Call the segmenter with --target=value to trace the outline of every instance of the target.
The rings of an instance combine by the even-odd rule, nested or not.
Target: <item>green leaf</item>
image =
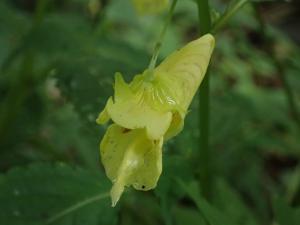
[[[110,208],[109,193],[109,186],[105,179],[101,176],[78,168],[73,168],[63,164],[52,165],[48,164],[35,164],[25,168],[19,168],[11,170],[5,175],[0,175],[0,224],[13,225],[60,224],[58,225],[79,224],[93,225],[100,224],[114,224],[116,218],[113,213],[117,211]]]
[[[224,179],[218,179],[215,186],[216,186],[214,191],[215,193],[213,197],[214,197],[214,202],[218,207],[220,209],[234,220],[236,224],[253,225],[257,224],[257,222],[253,214],[244,202],[241,197],[230,185],[226,183]]]
[[[278,197],[274,199],[273,204],[274,211],[275,217],[276,222],[280,225],[298,225],[300,220],[300,207],[296,208],[294,208],[288,205],[282,198]]]
[[[191,182],[187,184],[182,181],[182,180],[178,179],[178,184],[195,203],[197,207],[207,222],[211,225],[223,225],[225,224],[236,225],[230,216],[219,210],[207,201],[202,197],[200,196],[197,182],[195,181]]]

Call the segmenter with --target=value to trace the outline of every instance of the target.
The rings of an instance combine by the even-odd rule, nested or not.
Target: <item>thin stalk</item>
[[[36,10],[35,8],[34,23],[34,27],[37,27],[41,23],[43,19],[45,14],[45,10],[46,10],[50,0],[39,0],[37,3]]]
[[[222,28],[235,13],[246,4],[249,0],[237,0],[239,1],[235,1],[235,3],[231,4],[229,4],[226,10],[222,16],[214,23],[211,29],[211,33],[215,33]]]
[[[173,0],[172,4],[168,13],[165,23],[157,41],[154,48],[153,54],[148,67],[148,69],[151,73],[153,71],[156,65],[156,64],[158,57],[163,41],[165,35],[168,27],[171,21],[174,11],[176,5],[178,0]]]
[[[199,163],[200,167],[198,172],[199,172],[200,183],[204,194],[208,197],[211,189],[211,182],[212,184],[211,178],[212,174],[211,173],[211,155],[209,147],[209,142],[210,112],[209,107],[210,109],[210,102],[209,95],[210,89],[209,80],[210,82],[209,73],[208,69],[206,75],[200,87],[199,94],[199,130],[200,134],[199,139]],[[203,35],[210,32],[211,26],[210,8],[207,0],[197,0],[198,9],[199,17],[199,23],[200,31],[201,35]]]

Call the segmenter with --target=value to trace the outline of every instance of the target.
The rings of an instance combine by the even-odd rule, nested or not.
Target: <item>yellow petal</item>
[[[179,106],[182,111],[172,115],[173,117],[170,127],[167,132],[165,137],[169,138],[175,135],[181,131],[183,126],[183,121],[186,113],[181,113],[187,111],[190,104],[205,75],[214,47],[215,43],[214,37],[210,34],[208,34],[196,40],[191,42],[178,51],[173,53],[162,62],[155,70],[155,76],[159,79],[163,79],[168,80],[172,91],[171,94]]]
[[[153,95],[155,92],[152,84],[143,82],[142,83],[138,76],[132,84],[130,88],[124,81],[121,75],[117,75],[115,83],[115,92],[114,101],[111,97],[108,101],[106,108],[108,114],[115,123],[123,127],[130,129],[134,129],[145,128],[149,138],[155,140],[160,139],[165,133],[168,129],[172,119],[172,113],[168,110],[162,107],[158,106],[158,102]]]
[[[162,147],[163,139],[157,140],[149,140],[144,129],[129,130],[121,127],[113,123],[108,129],[100,145],[101,159],[107,175],[114,184],[111,191],[112,205],[115,206],[124,190],[124,187],[132,185],[136,190],[149,190],[155,188],[156,185],[162,170]]]
[[[116,73],[115,76],[115,83],[114,87],[115,91],[115,98],[119,98],[121,97],[125,99],[129,99],[133,97],[128,85],[127,85],[122,76],[121,73]],[[104,109],[99,115],[96,121],[99,125],[107,123],[111,117],[108,112],[108,104],[112,101],[114,101],[110,97]]]
[[[165,140],[167,140],[175,136],[179,133],[180,133],[184,126],[184,115],[181,114],[177,112],[174,112],[173,115],[171,123],[164,137]]]
[[[96,120],[96,122],[100,125],[107,123],[109,121],[110,117],[107,111],[106,106],[102,112],[101,112]]]
[[[114,87],[115,93],[115,98],[128,98],[132,97],[133,94],[132,93],[129,86],[124,80],[121,73],[116,73],[115,76],[115,83]]]
[[[149,14],[155,14],[160,12],[164,10],[168,7],[169,0],[132,0],[132,2],[137,12],[142,15]]]
[[[214,46],[214,39],[212,35],[209,34],[189,43],[180,50],[172,54],[163,61],[154,71],[154,75],[153,79],[149,79],[149,71],[146,70],[143,74],[137,75],[128,85],[123,79],[121,74],[116,74],[115,81],[115,93],[114,98],[109,99],[103,112],[99,115],[98,122],[101,123],[106,122],[110,117],[116,124],[129,129],[136,129],[145,128],[149,139],[157,140],[164,136],[166,140],[176,135],[182,130],[185,116],[192,99],[201,83],[203,79],[207,69]]]
[[[160,80],[163,77],[171,81],[176,88],[172,88],[173,92],[172,95],[177,97],[176,101],[180,104],[183,109],[187,110],[189,105],[191,101],[202,81],[206,72],[214,47],[215,43],[214,37],[210,34],[206,34],[200,38],[191,42],[178,51],[175,52],[165,59],[155,70],[155,76],[159,77]]]

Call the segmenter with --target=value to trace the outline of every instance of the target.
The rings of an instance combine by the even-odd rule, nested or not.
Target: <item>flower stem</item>
[[[201,186],[204,195],[208,197],[211,189],[211,182],[212,184],[211,177],[212,177],[211,170],[211,158],[209,146],[209,130],[210,122],[209,124],[210,117],[210,113],[209,108],[210,104],[209,93],[210,88],[209,81],[209,71],[208,69],[206,75],[200,87],[199,94],[199,130],[200,134],[199,139],[199,156],[198,160],[200,167],[198,171]],[[197,0],[199,19],[200,32],[202,36],[203,35],[210,32],[211,26],[210,10],[208,0]]]
[[[168,26],[171,21],[174,11],[176,5],[178,0],[173,0],[172,4],[168,13],[165,23],[157,41],[155,45],[152,57],[148,67],[148,69],[151,73],[153,71],[156,65],[157,60],[159,53],[160,50],[162,45],[165,34],[167,30]]]
[[[235,13],[246,4],[249,0],[238,0],[233,3],[234,4],[229,4],[226,10],[222,16],[214,23],[211,29],[211,33],[215,33],[222,28]]]

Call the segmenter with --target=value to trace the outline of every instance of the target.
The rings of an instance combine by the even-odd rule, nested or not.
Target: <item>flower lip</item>
[[[155,187],[162,170],[162,156],[161,151],[163,142],[163,138],[156,141],[149,140],[144,129],[129,130],[121,127],[113,123],[108,129],[100,145],[101,153],[101,159],[107,175],[114,183],[111,191],[112,205],[115,206],[123,191],[125,186],[133,186],[135,189],[147,191]]]

